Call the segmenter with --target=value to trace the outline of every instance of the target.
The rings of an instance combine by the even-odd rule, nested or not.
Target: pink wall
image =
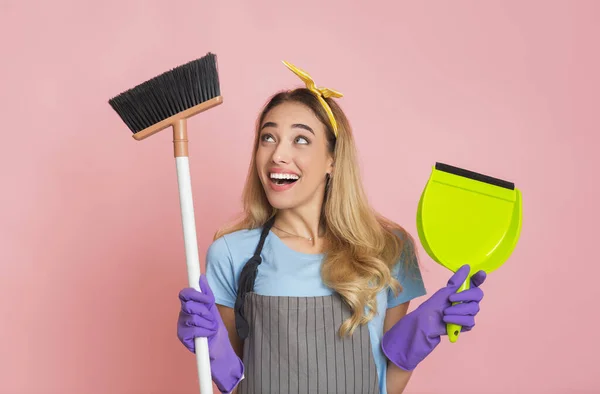
[[[91,2],[58,0],[49,2],[3,2],[0,7],[2,47],[1,108],[4,129],[0,167],[3,193],[0,233],[0,392],[9,394],[196,393],[195,359],[179,344],[175,334],[179,289],[187,284],[171,137],[168,132],[138,144],[106,102],[113,95],[163,71],[211,51],[218,54],[225,104],[191,121],[191,159],[200,251],[202,256],[216,227],[236,212],[249,157],[253,123],[259,108],[271,92],[300,83],[280,62],[284,58],[308,70],[320,84],[343,91],[341,102],[355,126],[368,193],[376,207],[414,232],[417,200],[434,161],[443,161],[512,180],[523,190],[525,209],[522,239],[511,260],[489,278],[477,328],[454,345],[445,341],[417,371],[406,393],[482,394],[503,393],[600,393],[598,342],[598,229],[598,128],[597,107],[599,101],[598,2],[560,2],[430,2],[426,5],[351,6],[343,1],[289,3],[261,1],[247,2],[155,1],[116,0]],[[449,274],[422,253],[425,278],[430,291],[444,284]]]

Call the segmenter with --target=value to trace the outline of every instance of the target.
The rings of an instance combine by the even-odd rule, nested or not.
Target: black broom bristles
[[[109,100],[111,106],[134,134],[176,114],[216,97],[220,96],[220,91],[216,55],[209,52],[204,56],[163,73],[120,94]]]

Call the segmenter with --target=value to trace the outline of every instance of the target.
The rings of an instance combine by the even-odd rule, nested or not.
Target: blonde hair
[[[326,187],[321,218],[325,228],[326,251],[321,271],[322,282],[340,295],[352,311],[352,315],[340,326],[340,335],[351,335],[357,327],[370,321],[377,312],[376,294],[389,287],[397,294],[402,290],[400,284],[391,274],[391,269],[398,261],[406,242],[412,243],[412,238],[402,227],[374,211],[369,204],[361,182],[354,140],[349,122],[339,105],[332,99],[326,99],[338,123],[338,135],[336,139],[325,111],[313,93],[303,87],[295,90],[278,92],[267,102],[257,120],[253,152],[242,197],[243,205],[243,216],[237,223],[223,228],[216,232],[214,239],[235,231],[262,227],[277,211],[268,201],[256,169],[255,155],[259,142],[260,127],[265,117],[271,109],[285,102],[296,102],[306,105],[326,127],[329,147],[334,159],[333,173]],[[416,259],[406,258],[406,264],[416,263]],[[368,311],[365,315],[365,306]]]

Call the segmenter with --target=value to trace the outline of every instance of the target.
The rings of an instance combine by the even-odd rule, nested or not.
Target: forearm
[[[224,347],[229,347],[225,345],[231,345],[231,346],[228,350],[228,354],[227,359],[231,361],[236,357],[243,361],[243,347],[244,343],[237,334],[235,327],[235,321],[234,312],[232,308],[227,307],[217,304],[217,308],[222,319],[229,339],[228,344],[224,341],[222,345]],[[231,392],[231,394],[237,394],[239,385],[237,385]]]
[[[239,338],[235,332],[234,331],[233,336],[230,332],[229,338],[230,336],[230,341],[233,349],[236,354],[240,359],[241,360],[243,360],[243,343]],[[230,394],[238,394],[238,389],[239,385],[232,390]]]
[[[388,361],[386,376],[386,385],[388,394],[402,394],[408,383],[412,375],[412,372],[401,369],[391,362]]]

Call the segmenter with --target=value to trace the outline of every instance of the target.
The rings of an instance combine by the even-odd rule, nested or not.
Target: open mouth
[[[269,177],[271,181],[272,182],[277,185],[286,185],[291,184],[295,182],[299,179],[299,176],[295,174],[275,173],[271,173],[270,172]]]

